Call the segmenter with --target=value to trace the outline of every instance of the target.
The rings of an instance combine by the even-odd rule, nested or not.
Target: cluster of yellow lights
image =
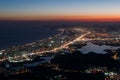
[[[57,48],[55,48],[51,50],[48,50],[48,51],[41,51],[41,52],[37,52],[37,54],[47,53],[47,52],[55,52],[62,49],[61,49],[68,48],[69,45],[74,43],[78,41],[81,41],[86,35],[89,35],[91,32],[88,32],[88,33],[84,34],[74,39],[73,41],[70,41],[71,42],[66,43],[61,46]],[[36,53],[35,54],[36,54]]]

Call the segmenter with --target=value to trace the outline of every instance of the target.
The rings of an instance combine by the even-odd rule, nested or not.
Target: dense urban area
[[[104,29],[106,28],[100,29],[94,28],[90,28],[78,26],[72,26],[74,27],[59,28],[60,33],[52,37],[23,45],[12,46],[12,47],[4,49],[0,51],[0,79],[3,80],[120,80],[120,32],[118,31],[108,31]]]

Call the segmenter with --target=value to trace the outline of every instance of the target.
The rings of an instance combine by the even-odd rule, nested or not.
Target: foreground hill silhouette
[[[52,68],[54,67],[45,66],[48,64],[44,64],[33,67],[27,67],[30,71],[31,72],[20,74],[18,74],[6,76],[4,74],[0,74],[0,79],[3,80],[51,80],[49,79],[56,80],[105,80],[105,76],[106,77],[103,72],[91,73],[89,73],[83,72],[87,69],[94,67],[108,67],[106,68],[110,71],[114,71],[118,72],[120,70],[119,65],[120,67],[119,61],[113,59],[111,54],[110,53],[108,54],[98,54],[91,52],[87,54],[84,54],[78,51],[76,51],[71,54],[57,55],[51,60],[51,65],[57,64],[61,70],[56,70]],[[63,75],[59,78],[58,76],[57,78],[55,77],[60,75]]]
[[[82,54],[81,52],[77,51],[76,51],[71,54],[60,55],[55,57],[51,62],[57,64],[59,64],[60,67],[64,69],[71,69],[75,70],[73,69],[77,70],[76,69],[80,70],[84,70],[90,67],[106,67],[109,69],[107,70],[112,70],[114,67],[117,71],[118,70],[120,65],[119,62],[119,61],[113,59],[111,55],[112,54],[97,54],[93,52],[91,52],[87,54]]]

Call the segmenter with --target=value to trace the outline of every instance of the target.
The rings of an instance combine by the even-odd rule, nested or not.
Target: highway
[[[80,36],[69,42],[64,44],[57,48],[53,48],[52,50],[45,51],[37,52],[37,54],[39,54],[51,52],[55,52],[62,49],[67,48],[68,48],[69,45],[74,43],[78,41],[81,41],[83,37],[84,38],[87,34],[88,35],[92,32],[88,32],[84,34],[83,34]],[[32,53],[35,54],[36,54],[36,53]]]

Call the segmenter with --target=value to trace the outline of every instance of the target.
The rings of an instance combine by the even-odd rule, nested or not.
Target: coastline
[[[44,35],[41,33],[39,36],[41,37],[36,36],[38,37],[34,37],[33,35],[33,39],[31,36],[30,38],[32,39],[28,39],[22,40],[24,39],[20,40],[17,41],[17,36],[15,40],[18,42],[12,42],[9,44],[8,44],[3,41],[3,44],[1,40],[1,42],[3,46],[0,45],[0,50],[1,50],[9,48],[13,46],[17,46],[21,45],[19,46],[31,43],[38,41],[47,39],[47,38],[55,36],[61,33],[62,32],[58,29],[55,29],[51,32],[50,30],[49,32],[44,30],[44,33],[46,32],[47,35],[44,34]],[[9,37],[9,36],[8,35],[8,37]],[[9,43],[9,42],[8,41],[8,43]]]

